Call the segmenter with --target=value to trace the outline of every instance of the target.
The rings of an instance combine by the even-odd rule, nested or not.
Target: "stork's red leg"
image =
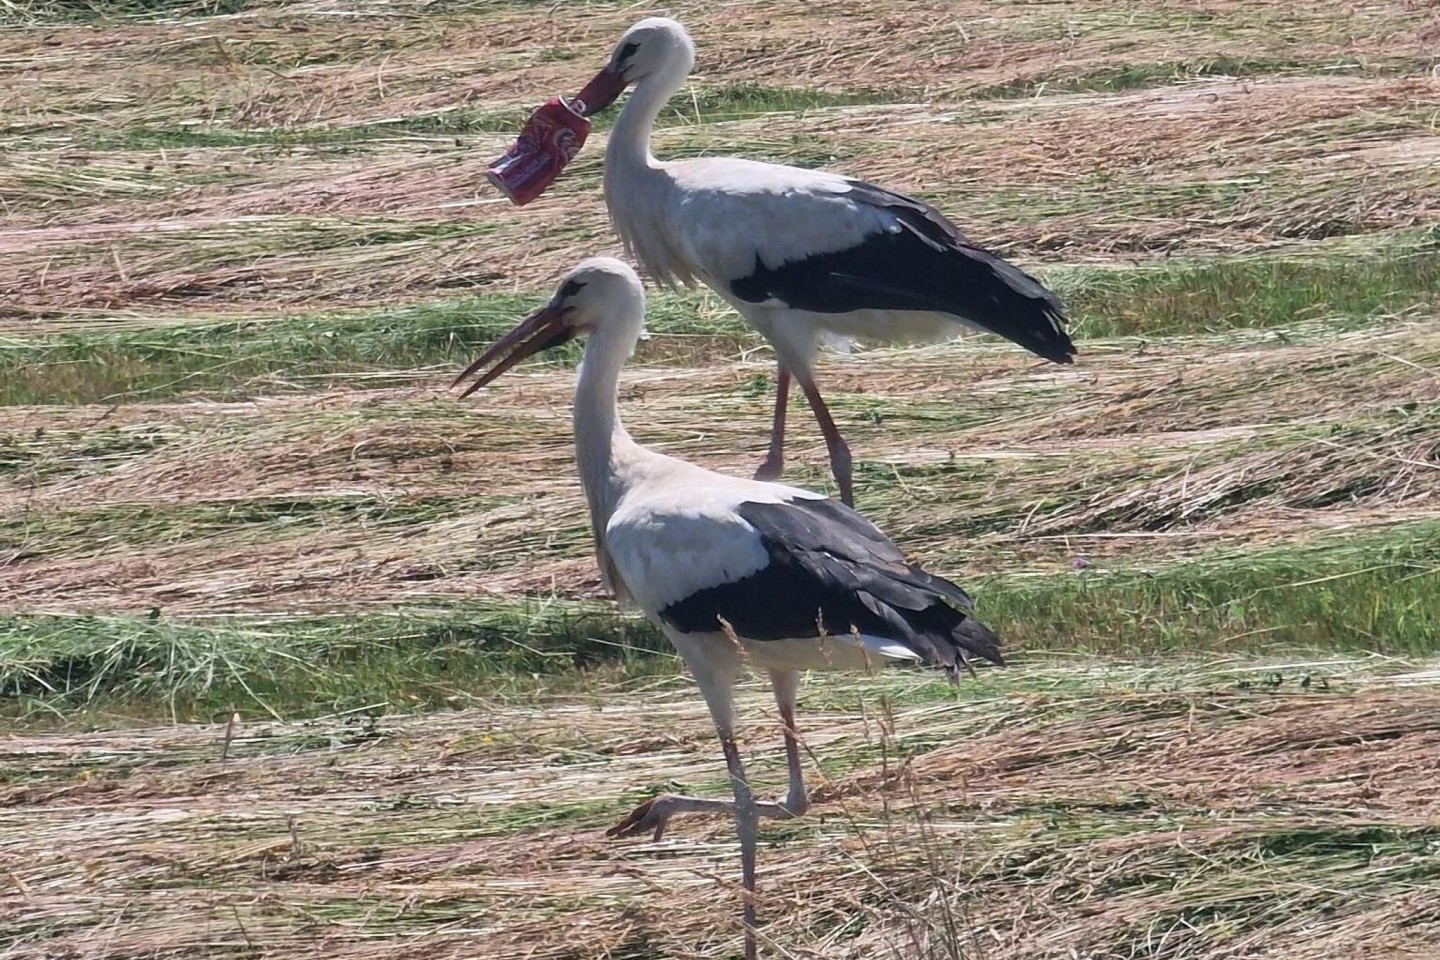
[[[781,805],[789,815],[796,817],[803,816],[809,807],[808,795],[804,783],[794,713],[798,689],[798,674],[793,671],[770,670],[774,694],[782,721],[786,749],[789,783],[787,794]]]
[[[736,742],[732,735],[722,734],[721,740],[731,778],[735,801],[737,832],[741,847],[743,900],[742,917],[744,928],[744,960],[757,960],[755,888],[756,876],[756,852],[758,837],[758,811],[744,771]]]
[[[841,436],[810,374],[797,374],[796,378],[809,402],[826,442],[833,473],[839,487],[842,502],[853,507],[852,473],[852,461],[849,447]]]
[[[804,781],[794,712],[798,689],[798,675],[795,671],[770,670],[774,694],[782,721],[786,750],[789,782],[786,796],[778,801],[755,801],[754,805],[759,817],[782,819],[804,816],[810,805]],[[612,837],[629,836],[652,831],[655,842],[662,839],[671,818],[678,813],[696,812],[707,813],[737,811],[736,803],[728,800],[661,794],[638,806],[623,820],[606,833]],[[729,734],[721,733],[722,742]]]
[[[777,363],[776,384],[776,401],[769,449],[766,457],[753,476],[758,480],[774,480],[781,476],[783,470],[785,430],[791,375],[783,363]]]
[[[624,836],[652,830],[657,841],[661,838],[671,816],[678,812],[731,810],[736,818],[737,834],[741,845],[743,898],[742,919],[744,930],[746,960],[757,960],[755,891],[758,826],[761,807],[754,799],[745,774],[733,733],[722,729],[719,733],[731,780],[734,797],[733,802],[716,799],[661,795],[643,804],[618,825],[607,832],[607,836]],[[783,817],[794,815],[779,804],[766,802],[766,816]]]

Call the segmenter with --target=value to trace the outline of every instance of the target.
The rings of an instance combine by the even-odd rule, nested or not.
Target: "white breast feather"
[[[661,166],[634,168],[607,159],[603,178],[605,199],[612,223],[629,256],[643,267],[656,283],[669,287],[694,286],[700,279],[692,264],[686,262],[679,242],[673,231],[671,209],[674,204],[674,184]]]
[[[605,530],[607,552],[633,598],[650,615],[705,588],[736,582],[768,565],[768,554],[757,531],[734,511],[743,502],[783,503],[795,499],[824,499],[818,494],[782,485],[722,476],[679,461],[672,461],[682,469],[631,488],[618,505]]]

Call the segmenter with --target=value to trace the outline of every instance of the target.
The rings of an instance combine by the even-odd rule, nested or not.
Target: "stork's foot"
[[[632,836],[652,831],[655,842],[661,840],[672,817],[678,813],[735,814],[735,805],[732,801],[716,798],[704,798],[671,794],[661,794],[635,808],[630,814],[606,832],[606,836],[613,838]],[[783,801],[767,801],[756,803],[755,808],[759,816],[768,819],[789,819],[803,815],[809,806],[808,798],[802,793],[798,796],[789,796]]]
[[[679,798],[672,795],[662,794],[641,804],[622,820],[606,832],[606,836],[613,838],[631,836],[653,830],[653,840],[658,842],[662,838],[671,817],[676,812],[676,802]]]
[[[777,479],[782,475],[784,463],[783,457],[776,457],[772,455],[767,457],[759,466],[754,474],[754,479],[762,481],[772,481]]]

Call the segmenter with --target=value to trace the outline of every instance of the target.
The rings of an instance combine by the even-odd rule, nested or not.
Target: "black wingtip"
[[[1006,329],[994,329],[997,333],[1045,360],[1059,364],[1072,364],[1078,351],[1072,339],[1063,327],[1064,319],[1062,314],[1047,313],[1042,318]]]
[[[1020,344],[1044,360],[1061,365],[1073,365],[1076,352],[1072,345],[1066,344],[1067,350],[1063,351],[1051,348],[1042,349],[1027,343]]]
[[[970,617],[966,617],[955,627],[952,638],[958,648],[963,652],[977,655],[999,666],[1005,666],[1005,661],[999,649],[1000,640],[998,636],[981,622]]]

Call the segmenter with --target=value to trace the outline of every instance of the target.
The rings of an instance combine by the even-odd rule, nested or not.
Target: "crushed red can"
[[[552,98],[532,114],[514,143],[505,153],[487,168],[487,178],[517,206],[522,206],[539,196],[583,146],[590,127],[589,121],[576,109],[559,98]]]

